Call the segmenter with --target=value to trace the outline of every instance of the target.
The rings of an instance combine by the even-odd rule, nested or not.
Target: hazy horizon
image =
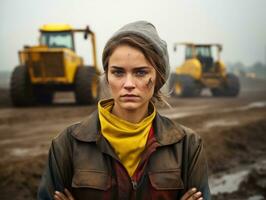
[[[251,65],[258,61],[265,64],[266,60],[266,0],[246,0],[244,4],[243,1],[237,0],[232,1],[228,0],[219,1],[203,0],[188,1],[182,0],[167,0],[163,1],[155,0],[148,0],[144,1],[138,0],[133,1],[125,0],[115,0],[111,1],[103,0],[93,0],[89,1],[85,0],[45,0],[47,1],[33,0],[21,1],[19,0],[1,0],[0,5],[0,19],[1,25],[0,38],[0,42],[2,46],[0,50],[0,70],[5,70],[10,71],[19,63],[17,53],[25,45],[36,45],[38,40],[38,30],[41,25],[49,23],[66,23],[78,28],[83,28],[88,24],[96,34],[98,59],[98,63],[101,67],[100,59],[103,47],[108,38],[119,28],[125,24],[137,20],[146,20],[152,22],[156,27],[161,37],[168,43],[168,47],[170,58],[170,62],[172,70],[179,64],[183,58],[180,51],[177,53],[173,52],[173,43],[186,41],[190,42],[211,43],[220,43],[224,46],[222,54],[222,58],[225,63],[232,62],[241,62],[246,65]],[[86,41],[77,40],[78,52],[84,57],[87,63],[89,58],[88,54],[89,48]]]

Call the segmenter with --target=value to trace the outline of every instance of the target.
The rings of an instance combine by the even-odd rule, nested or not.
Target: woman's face
[[[127,45],[121,45],[116,48],[112,54],[109,59],[108,66],[108,72],[107,74],[108,82],[111,94],[114,98],[115,104],[119,109],[130,110],[147,109],[149,102],[153,95],[154,91],[156,76],[156,72],[154,68],[148,61],[140,50],[134,48]]]

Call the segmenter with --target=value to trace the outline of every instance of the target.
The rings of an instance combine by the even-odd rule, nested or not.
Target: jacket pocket
[[[171,190],[184,189],[183,181],[181,179],[180,173],[180,169],[175,169],[171,170],[157,171],[150,172],[148,173],[149,177],[152,187],[153,187],[158,190]]]
[[[76,170],[74,173],[74,175],[72,181],[72,187],[77,188],[89,188],[103,190],[108,190],[111,186],[111,177],[108,173],[100,171],[88,170]]]

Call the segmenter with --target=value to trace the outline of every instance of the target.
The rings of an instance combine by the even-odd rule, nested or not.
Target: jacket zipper
[[[132,184],[133,190],[136,190],[138,185],[136,181],[132,179],[131,178],[131,182]]]
[[[134,191],[135,193],[138,185],[137,181],[133,180],[129,175],[126,169],[119,159],[107,153],[106,154],[110,156],[120,164],[126,173],[127,176],[130,181],[131,181],[132,187]],[[100,135],[101,135],[100,131],[99,134]]]

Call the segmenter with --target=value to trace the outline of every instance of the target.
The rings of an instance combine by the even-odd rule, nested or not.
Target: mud
[[[209,168],[210,180],[216,180],[221,187],[225,184],[229,177],[237,187],[233,190],[225,189],[218,193],[215,184],[211,183],[211,187],[214,191],[213,199],[265,199],[266,171],[264,165],[256,165],[266,159],[266,95],[265,82],[260,81],[257,86],[255,81],[245,80],[244,87],[238,98],[212,98],[207,91],[203,96],[198,98],[168,99],[173,108],[169,108],[160,106],[159,112],[171,118],[176,121],[193,129],[203,138],[206,156],[208,161]],[[11,199],[26,200],[36,199],[36,193],[40,178],[45,166],[48,151],[52,138],[61,132],[67,126],[81,120],[95,110],[96,106],[75,106],[74,101],[73,94],[69,93],[57,94],[54,105],[43,107],[39,106],[27,108],[12,108],[7,89],[0,89],[0,189],[0,199]],[[239,178],[237,184],[234,181]],[[237,174],[237,178],[233,177]]]
[[[246,170],[241,170],[238,174],[239,178],[243,178],[241,182],[232,182],[231,186],[226,192],[215,194],[212,198],[216,200],[228,199],[239,200],[243,199],[254,200],[261,200],[265,199],[266,195],[266,159],[262,162],[257,163],[250,168],[252,169]],[[232,179],[233,176],[228,177]]]

